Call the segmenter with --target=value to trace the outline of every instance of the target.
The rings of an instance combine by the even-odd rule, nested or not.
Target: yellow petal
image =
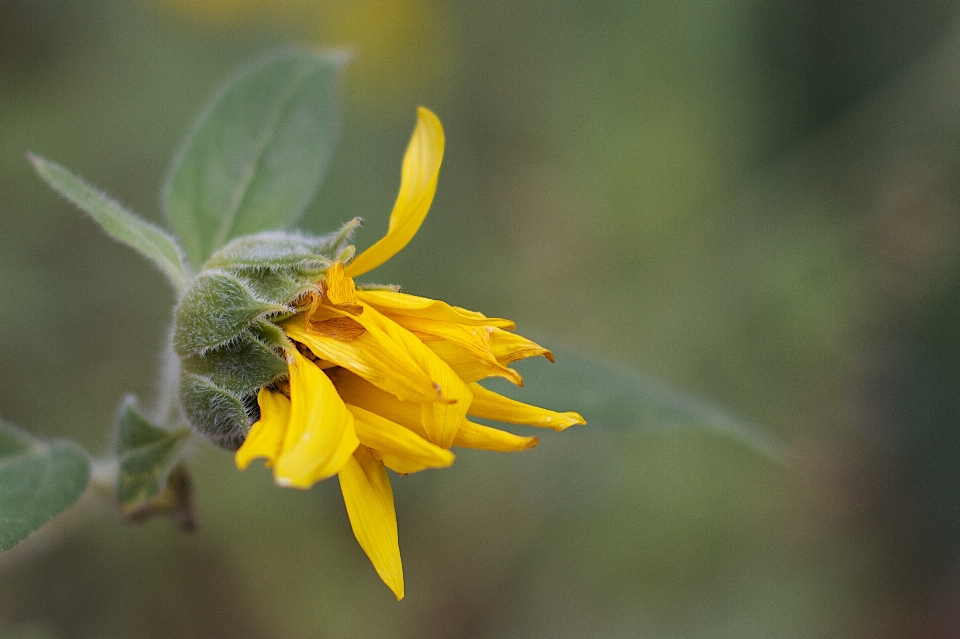
[[[472,326],[488,325],[506,329],[515,329],[515,323],[509,320],[497,318],[489,318],[480,313],[449,305],[443,301],[410,295],[393,291],[379,290],[357,290],[359,299],[396,321],[401,317],[418,317]]]
[[[430,441],[444,448],[449,448],[472,400],[472,393],[460,377],[421,341],[410,332],[369,306],[364,306],[364,312],[356,318],[369,332],[374,333],[379,330],[390,337],[395,343],[405,349],[409,356],[432,381],[439,390],[444,401],[425,402],[421,404],[422,422]]]
[[[553,363],[554,357],[551,351],[520,335],[495,328],[490,331],[490,346],[497,360],[504,365],[530,357],[543,356]]]
[[[424,342],[426,346],[451,367],[462,380],[467,383],[475,382],[488,377],[501,375],[501,370],[499,366],[495,369],[491,369],[489,362],[479,359],[460,346],[444,340],[433,340]]]
[[[418,110],[418,121],[403,160],[400,190],[390,218],[388,234],[354,259],[346,268],[346,276],[354,277],[369,271],[385,262],[398,252],[413,238],[424,219],[433,200],[444,149],[444,136],[441,124],[437,116],[422,106]]]
[[[467,326],[429,319],[414,317],[398,317],[395,321],[408,330],[430,347],[430,342],[440,340],[456,345],[466,351],[477,361],[484,372],[484,377],[497,376],[504,378],[513,383],[522,386],[522,377],[518,372],[500,363],[491,348],[490,335],[494,328],[489,326]]]
[[[383,461],[395,460],[395,463],[387,465],[398,472],[405,473],[414,472],[427,468],[439,468],[451,465],[455,458],[454,454],[433,444],[404,427],[377,414],[347,403],[347,407],[354,416],[357,435],[362,444],[377,451]],[[393,468],[394,464],[401,469]]]
[[[355,536],[381,578],[400,600],[404,595],[404,586],[394,503],[391,485],[383,464],[365,446],[360,446],[339,471],[338,476],[348,516]]]
[[[345,277],[343,263],[338,261],[333,264],[327,269],[322,287],[324,296],[329,303],[334,306],[355,314],[360,311],[359,302],[356,292],[355,285],[351,277]]]
[[[357,406],[381,416],[410,430],[424,438],[426,434],[421,422],[421,411],[419,403],[401,401],[394,395],[381,389],[359,376],[345,369],[341,368],[330,372],[330,376],[339,394],[348,405]]]
[[[294,349],[293,360],[289,367],[290,378],[291,410],[289,424],[274,470],[275,481],[278,485],[307,488],[316,482],[336,474],[345,464],[359,444],[355,431],[353,416],[347,409],[331,381],[323,371]]]
[[[501,452],[514,452],[531,448],[536,446],[539,440],[535,437],[523,437],[501,430],[464,420],[453,442],[454,446]]]
[[[281,446],[288,426],[290,414],[290,400],[282,393],[263,388],[259,391],[257,399],[260,410],[260,418],[252,427],[243,443],[235,455],[235,463],[239,469],[243,470],[256,458],[266,458],[266,466],[272,466],[280,452]]]
[[[281,324],[288,337],[307,346],[316,356],[346,368],[381,388],[406,400],[422,402],[440,399],[440,394],[434,383],[409,356],[407,352],[381,331],[366,331],[358,337],[346,340],[313,332],[307,328],[302,315],[297,315]],[[359,322],[361,315],[351,319]]]
[[[386,381],[375,379],[345,364],[344,367],[352,370],[378,386],[393,393],[402,400],[417,401],[415,397],[405,396],[393,391],[388,384],[399,382],[409,382],[407,376],[416,369],[426,376],[439,394],[434,398],[420,399],[423,425],[430,441],[444,448],[450,447],[457,428],[465,416],[472,397],[470,390],[458,375],[414,335],[370,306],[363,305],[364,311],[353,318],[368,332],[350,344],[361,344],[365,338],[379,341],[380,348],[369,353],[371,358],[393,358],[397,361],[404,360],[404,364],[386,368],[388,372]],[[322,357],[332,359],[324,355],[316,353]]]
[[[332,377],[339,392],[350,405],[360,405],[370,411],[382,416],[424,438],[428,437],[421,420],[421,413],[418,404],[407,402],[402,402],[395,397],[381,390],[350,372],[341,369],[333,373]],[[521,437],[508,432],[477,424],[464,419],[461,423],[451,445],[455,447],[473,448],[503,452],[511,452],[527,449],[536,445],[539,440],[535,437]],[[398,472],[415,472],[392,467],[388,463],[388,467]],[[388,456],[382,454],[381,458],[387,463]]]
[[[503,422],[550,428],[557,431],[561,431],[572,425],[582,425],[587,424],[582,416],[575,412],[560,413],[520,402],[506,397],[489,390],[473,382],[470,386],[473,393],[473,399],[468,414],[474,416]]]

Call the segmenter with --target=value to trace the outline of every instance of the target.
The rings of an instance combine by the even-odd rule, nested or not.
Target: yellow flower
[[[507,365],[531,356],[553,357],[548,350],[512,332],[514,322],[484,316],[443,302],[387,290],[359,290],[352,279],[386,262],[412,239],[424,219],[434,196],[444,147],[443,129],[434,114],[421,106],[417,125],[403,161],[401,185],[386,236],[347,264],[335,262],[318,281],[317,288],[297,302],[298,313],[280,324],[290,343],[287,354],[289,381],[259,390],[260,417],[235,455],[238,468],[245,469],[254,458],[265,458],[278,485],[304,488],[337,474],[354,535],[384,581],[401,600],[404,588],[393,497],[387,469],[403,474],[449,466],[455,459],[450,447],[465,447],[506,452],[535,447],[538,438],[524,437],[469,421],[468,416],[560,430],[585,421],[577,412],[560,413],[515,401],[484,388],[477,381],[496,375],[521,385],[521,376]]]

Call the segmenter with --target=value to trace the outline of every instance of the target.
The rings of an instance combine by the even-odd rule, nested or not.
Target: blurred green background
[[[410,291],[517,321],[520,331],[631,367],[723,404],[781,437],[791,447],[786,469],[727,439],[687,432],[612,433],[589,428],[543,437],[539,448],[515,456],[462,452],[453,468],[394,481],[408,596],[398,605],[352,538],[335,481],[304,492],[276,489],[261,467],[237,474],[229,455],[200,445],[192,455],[201,530],[186,536],[164,520],[122,527],[111,512],[66,515],[32,541],[0,557],[0,637],[463,637],[960,637],[960,25],[955,2],[758,1],[284,0],[0,0],[0,415],[38,434],[74,437],[94,452],[108,448],[114,411],[128,391],[150,400],[174,297],[160,274],[43,186],[23,156],[28,149],[65,164],[149,219],[160,221],[158,195],[169,158],[214,87],[237,66],[284,42],[347,46],[357,57],[344,75],[344,133],[329,176],[303,227],[320,233],[361,214],[360,248],[380,237],[398,185],[400,160],[420,103],[436,111],[447,130],[447,151],[433,211],[411,245],[375,274]]]

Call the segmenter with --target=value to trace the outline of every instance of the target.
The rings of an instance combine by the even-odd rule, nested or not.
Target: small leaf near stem
[[[171,431],[153,425],[138,411],[134,397],[128,397],[123,404],[117,421],[116,452],[118,461],[116,495],[121,514],[127,518],[143,517],[146,512],[175,511],[178,503],[184,502],[184,498],[173,499],[171,507],[157,509],[156,499],[170,501],[169,497],[176,497],[178,491],[171,487],[171,476],[179,461],[190,431],[186,429]]]

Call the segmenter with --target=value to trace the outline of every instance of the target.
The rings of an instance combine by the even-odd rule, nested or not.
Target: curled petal
[[[460,378],[467,384],[490,377],[502,377],[515,384],[522,385],[522,378],[519,373],[506,367],[494,359],[492,363],[490,359],[478,357],[462,346],[446,340],[428,340],[423,343],[453,369]]]
[[[401,401],[394,395],[385,391],[348,370],[342,368],[330,371],[330,375],[340,395],[348,405],[356,406],[377,414],[414,432],[426,439],[426,434],[421,422],[421,411],[419,403]]]
[[[293,360],[289,367],[291,403],[290,420],[274,470],[274,477],[277,485],[307,488],[316,482],[336,474],[345,464],[359,444],[355,431],[353,416],[347,409],[331,381],[321,369],[298,352],[293,350]]]
[[[388,234],[354,259],[346,268],[346,276],[355,277],[373,269],[385,262],[398,252],[413,238],[423,221],[433,200],[444,149],[444,134],[438,117],[423,106],[418,111],[418,121],[403,160],[400,190],[390,218]]]
[[[489,318],[480,313],[449,305],[442,301],[386,290],[358,290],[357,294],[359,299],[399,323],[401,317],[413,317],[473,326],[493,326],[505,329],[515,329],[515,323],[509,320],[497,318]]]
[[[361,311],[353,279],[345,276],[343,263],[338,261],[333,263],[326,271],[326,278],[322,284],[323,294],[328,303],[353,315]]]
[[[366,446],[360,446],[339,471],[338,476],[348,516],[355,536],[381,578],[400,600],[404,595],[404,586],[394,502],[391,485],[383,464]]]
[[[551,351],[520,335],[499,329],[493,328],[490,333],[490,347],[498,362],[505,365],[526,358],[542,356],[551,362],[555,361]]]
[[[464,420],[453,442],[453,446],[501,452],[515,452],[535,447],[539,441],[537,437],[523,437],[505,431]]]
[[[266,466],[272,466],[280,452],[283,440],[288,426],[290,414],[290,400],[280,392],[263,388],[259,391],[257,399],[260,410],[260,418],[252,427],[245,440],[235,455],[235,463],[239,469],[244,470],[255,458],[266,458]]]
[[[361,444],[375,450],[382,460],[396,472],[405,473],[415,472],[421,469],[447,467],[453,463],[455,456],[450,451],[435,445],[406,428],[377,414],[359,407],[347,404],[347,408],[354,415],[357,434]],[[387,463],[392,459],[394,463]]]
[[[575,412],[560,413],[514,400],[489,390],[476,383],[471,383],[470,387],[473,393],[473,399],[468,414],[477,417],[509,423],[551,428],[556,431],[561,431],[573,425],[582,425],[587,424],[582,416]]]
[[[486,376],[501,376],[514,384],[522,386],[522,378],[520,374],[499,362],[491,348],[490,337],[492,332],[499,329],[489,326],[468,326],[423,318],[409,317],[398,317],[396,322],[419,337],[430,348],[430,342],[441,340],[462,348],[473,357],[484,371]]]
[[[435,384],[409,356],[406,350],[380,331],[369,331],[362,324],[363,332],[348,339],[343,339],[306,326],[302,316],[296,316],[283,323],[283,329],[290,338],[307,346],[317,357],[348,369],[379,387],[405,400],[423,402],[440,400],[440,394]],[[363,314],[349,319],[358,323]]]
[[[472,400],[472,393],[456,372],[426,346],[412,333],[370,307],[366,305],[364,311],[357,319],[370,332],[381,331],[406,350],[410,357],[433,382],[439,390],[444,401],[425,402],[421,404],[422,422],[430,441],[444,448],[449,448]]]
[[[403,402],[344,369],[333,372],[332,377],[339,392],[350,405],[359,405],[411,431],[422,438],[429,438],[424,427],[420,407],[416,403]],[[464,419],[461,423],[451,444],[454,447],[474,448],[502,452],[511,452],[527,449],[536,445],[538,441],[536,437],[521,437],[508,432],[477,424]],[[396,469],[399,472],[413,472]]]

